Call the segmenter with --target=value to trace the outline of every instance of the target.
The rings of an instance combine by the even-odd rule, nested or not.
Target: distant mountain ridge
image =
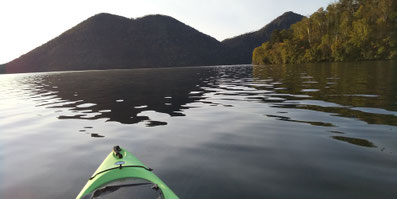
[[[265,41],[269,41],[271,34],[274,30],[278,30],[287,29],[293,24],[302,20],[303,16],[290,11],[284,13],[262,28],[260,30],[248,33],[228,39],[223,40],[222,43],[231,50],[233,57],[232,61],[234,64],[238,64],[251,63],[252,59],[252,50],[261,45]]]
[[[115,15],[103,13],[95,15],[82,22],[53,39],[16,59],[6,64],[5,71],[9,73],[56,71],[107,69],[161,67],[171,67],[228,64],[250,63],[253,49],[268,39],[270,34],[274,29],[287,28],[298,20],[300,15],[291,12],[287,12],[257,32],[247,34],[220,42],[214,38],[202,33],[191,27],[171,17],[163,15],[150,15],[135,19],[130,19]],[[245,38],[249,38],[245,44]]]
[[[0,65],[0,74],[5,73],[6,72],[5,68],[5,64],[1,64],[3,65]]]

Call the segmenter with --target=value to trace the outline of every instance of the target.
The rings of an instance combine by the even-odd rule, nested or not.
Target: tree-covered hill
[[[108,14],[98,14],[86,20],[43,45],[20,57],[6,64],[7,73],[21,72],[56,71],[101,69],[124,68],[152,67],[179,66],[190,66],[215,64],[220,62],[218,55],[223,49],[219,41],[192,28],[171,17],[160,15],[151,15],[136,19],[129,19],[124,17]]]
[[[287,12],[260,30],[220,42],[171,17],[162,15],[149,15],[141,18],[133,19],[102,13],[89,18],[57,37],[14,60],[6,64],[5,71],[10,73],[52,71],[89,70],[131,68],[161,67],[196,66],[210,65],[250,63],[253,49],[264,41],[268,40],[273,29],[284,29],[302,18],[302,16],[291,12]]]
[[[253,64],[275,64],[338,61],[373,60],[388,59],[397,59],[397,1],[393,0],[340,0],[340,1],[329,5],[325,10],[321,8],[309,17],[293,25],[287,30],[273,32],[270,41],[264,43],[254,50],[252,60]]]
[[[287,29],[293,24],[301,20],[302,20],[303,16],[292,12],[286,12],[278,17],[268,24],[259,30],[228,39],[221,42],[231,51],[228,53],[230,56],[230,63],[235,64],[244,64],[251,63],[252,59],[252,52],[257,46],[261,45],[265,41],[269,41],[271,34],[274,30],[278,30]]]
[[[3,65],[0,65],[0,74],[5,73],[5,64],[1,64]]]

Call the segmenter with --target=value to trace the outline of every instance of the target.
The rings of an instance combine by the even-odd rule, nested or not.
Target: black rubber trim
[[[121,152],[121,148],[118,146],[114,146],[113,148],[113,152],[119,159],[123,158],[123,155],[119,152]]]
[[[145,185],[154,184],[152,183],[137,183],[135,184],[125,184],[121,185],[107,186],[101,189],[99,189],[94,191],[91,198],[95,198],[106,192],[113,192],[117,190],[122,187],[129,187]]]
[[[149,171],[153,171],[152,170],[151,168],[144,167],[146,166],[134,165],[129,165],[125,166],[119,165],[121,166],[115,167],[101,171],[97,173],[91,177],[90,178],[89,180],[92,180],[93,179],[98,175],[105,172],[116,169],[121,169],[125,167],[131,167],[142,168]]]

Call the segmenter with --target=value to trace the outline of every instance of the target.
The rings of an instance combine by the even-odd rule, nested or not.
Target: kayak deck
[[[152,183],[153,184],[151,188],[159,192],[162,198],[167,199],[179,199],[168,186],[159,178],[153,173],[151,169],[147,167],[138,159],[133,155],[127,151],[115,145],[112,152],[107,156],[103,162],[94,173],[87,183],[76,198],[78,199],[95,198],[95,192],[98,196],[98,192],[107,192],[112,191],[112,189],[116,190],[122,187],[130,187],[133,189],[138,186],[145,185]],[[127,179],[131,179],[149,181],[145,184],[139,183],[115,183],[119,185],[112,185],[110,184],[121,180],[125,180]]]

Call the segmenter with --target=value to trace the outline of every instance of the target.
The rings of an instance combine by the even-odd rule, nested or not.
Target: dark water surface
[[[0,75],[0,199],[24,198],[37,199],[48,198],[67,199],[75,197],[114,145],[120,145],[135,154],[161,178],[182,198],[397,198],[397,62],[362,62],[352,63],[275,66],[228,66],[162,69],[147,69]]]

